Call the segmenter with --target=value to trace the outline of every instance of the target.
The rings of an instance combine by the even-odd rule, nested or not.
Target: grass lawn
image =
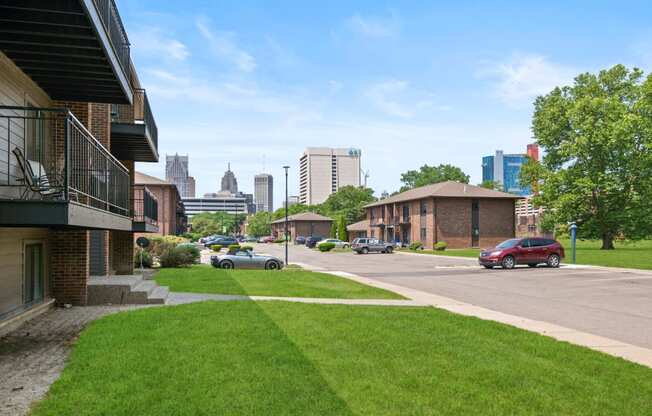
[[[33,415],[355,415],[598,415],[649,415],[652,411],[652,370],[617,358],[496,323],[456,315],[436,309],[363,306],[297,304],[285,302],[206,302],[173,307],[151,308],[108,316],[95,322],[80,335],[67,366],[46,397],[34,408]]]
[[[155,276],[156,281],[161,285],[169,287],[173,292],[209,293],[239,295],[281,296],[293,297],[364,299],[404,299],[404,297],[389,291],[364,285],[348,279],[328,274],[301,270],[268,271],[262,270],[222,270],[206,265],[197,265],[190,268],[166,269],[161,269]]]
[[[581,264],[601,266],[643,269],[652,269],[652,240],[647,240],[635,242],[615,242],[616,250],[601,250],[601,241],[593,240],[577,240],[577,264]],[[449,249],[444,251],[424,250],[416,251],[416,253],[449,256],[455,256],[477,258],[479,254],[479,249]],[[566,256],[565,263],[571,263],[571,247],[570,240],[560,240],[560,242],[566,250]],[[409,251],[406,248],[402,251]]]

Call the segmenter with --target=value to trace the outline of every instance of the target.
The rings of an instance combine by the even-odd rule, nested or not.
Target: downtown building
[[[530,186],[523,186],[520,182],[520,175],[521,167],[529,158],[539,161],[539,150],[537,144],[528,144],[526,154],[506,154],[501,150],[497,150],[494,155],[486,156],[482,157],[482,182],[490,181],[501,185],[502,189],[506,192],[521,196],[526,196],[531,194],[532,190]]]
[[[237,181],[235,174],[231,171],[229,163],[227,170],[223,176],[220,183],[221,187],[219,192],[213,193],[206,193],[202,198],[188,197],[182,197],[185,212],[191,222],[193,216],[202,213],[207,213],[222,212],[230,214],[252,214],[256,212],[256,207],[252,194],[246,194],[239,191]]]
[[[352,148],[346,149],[342,148],[308,147],[300,158],[299,184],[300,182],[299,203],[307,205],[314,205],[323,203],[333,193],[345,186],[361,186],[361,150]]]
[[[55,304],[87,305],[92,303],[92,276],[109,279],[112,275],[133,275],[134,232],[157,232],[156,198],[146,189],[135,187],[135,162],[158,162],[157,126],[146,93],[141,85],[130,55],[130,43],[114,1],[76,1],[31,1],[28,7],[20,2],[3,2],[2,23],[6,29],[0,32],[0,197],[0,333]]]
[[[256,208],[256,212],[273,212],[273,177],[269,174],[261,173],[254,176],[254,199]]]
[[[174,156],[166,155],[166,181],[177,186],[181,197],[195,198],[195,178],[189,175],[189,156],[182,156],[175,154]]]

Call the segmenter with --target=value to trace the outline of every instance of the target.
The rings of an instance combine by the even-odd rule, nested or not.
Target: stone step
[[[154,289],[158,286],[156,282],[151,280],[142,280],[132,289],[128,295],[125,303],[130,304],[148,304],[148,298]]]
[[[150,294],[147,299],[147,304],[165,304],[167,300],[170,291],[168,287],[162,286],[157,286]]]

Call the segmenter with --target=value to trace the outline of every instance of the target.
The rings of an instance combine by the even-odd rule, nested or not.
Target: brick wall
[[[492,247],[505,240],[515,236],[515,209],[513,200],[499,200],[481,199],[479,202],[479,220],[480,238],[479,243],[480,247]]]
[[[51,230],[49,237],[50,254],[51,254],[50,266],[52,282],[52,293],[58,304],[85,305],[87,300],[87,281],[89,274],[89,231]]]
[[[128,231],[111,231],[111,247],[112,269],[116,275],[126,275],[133,274],[134,266],[133,267],[134,238],[133,233]]]
[[[446,242],[449,248],[467,248],[471,246],[471,199],[465,198],[436,198],[436,205],[437,210],[436,215],[437,220],[436,222],[437,240]]]

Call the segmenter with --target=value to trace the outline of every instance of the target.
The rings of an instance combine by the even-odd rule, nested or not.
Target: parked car
[[[300,245],[304,245],[306,242],[306,237],[302,236],[297,236],[295,240],[295,244]]]
[[[392,253],[394,248],[394,244],[390,242],[386,242],[373,238],[357,238],[352,241],[351,248],[352,250],[359,254],[366,254],[372,252],[388,253]]]
[[[505,269],[511,269],[520,264],[526,264],[531,267],[535,267],[543,262],[550,267],[558,267],[565,256],[565,252],[563,246],[554,239],[542,238],[517,238],[504,241],[495,247],[490,249],[482,250],[479,257],[479,264],[489,269],[496,266],[500,266]]]
[[[335,248],[349,248],[349,246],[350,246],[348,242],[337,239],[326,239],[319,241],[316,245],[318,248],[321,244],[326,243],[333,243],[335,244]]]
[[[251,250],[238,250],[232,254],[216,255],[211,256],[211,263],[213,267],[224,269],[254,269],[279,270],[283,268],[284,262],[278,258],[273,256],[258,254]]]
[[[208,241],[204,243],[205,247],[209,248],[213,245],[220,245],[223,247],[227,247],[234,244],[239,244],[237,240],[233,237],[222,237],[214,239]]]
[[[265,237],[261,237],[258,241],[261,243],[270,243],[276,240],[275,239],[273,236],[263,236]]]
[[[247,236],[244,238],[244,242],[250,243],[253,242],[253,243],[258,242],[258,238],[251,236]]]
[[[307,236],[305,243],[306,247],[310,248],[314,248],[318,242],[322,241],[323,239],[323,237],[319,236],[309,236],[308,238]]]

